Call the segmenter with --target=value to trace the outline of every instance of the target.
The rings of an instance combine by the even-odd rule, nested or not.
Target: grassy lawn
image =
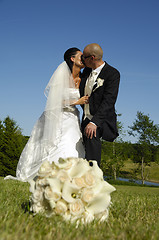
[[[107,222],[100,224],[94,222],[89,225],[85,226],[80,225],[78,228],[63,221],[61,217],[57,217],[47,218],[41,215],[33,216],[27,212],[25,213],[21,206],[22,203],[29,199],[29,187],[27,183],[22,183],[17,181],[9,180],[4,181],[3,178],[0,178],[0,233],[0,240],[29,240],[36,239],[41,240],[60,239],[67,240],[69,239],[74,240],[96,239],[127,240],[131,239],[136,240],[159,240],[159,188],[128,186],[115,186],[117,191],[112,194],[112,206],[110,210],[109,218]]]

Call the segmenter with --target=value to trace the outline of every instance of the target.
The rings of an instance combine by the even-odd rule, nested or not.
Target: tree
[[[125,150],[124,152],[125,144],[122,140],[122,136],[124,136],[123,126],[121,122],[119,120],[117,123],[120,138],[119,136],[114,142],[107,142],[103,141],[102,144],[102,149],[101,166],[103,171],[108,173],[108,171],[111,176],[112,174],[115,180],[116,180],[118,174],[121,168],[124,164],[124,160],[126,159]],[[121,116],[121,114],[118,114],[118,116]]]
[[[153,158],[153,154],[152,145],[144,143],[140,144],[136,143],[138,144],[133,144],[133,151],[132,158],[131,158],[134,162],[139,164],[138,168],[135,171],[136,174],[140,172],[141,174],[142,183],[144,184],[144,182],[147,178],[149,173],[148,168],[149,170],[148,166],[150,166],[150,162],[152,162]],[[147,169],[146,167],[147,165]]]
[[[7,117],[6,117],[2,125],[2,121],[0,127],[1,134],[0,143],[0,175],[4,176],[9,174],[14,175],[15,175],[16,167],[21,153],[25,145],[27,140],[26,139],[22,134],[21,130],[14,120],[12,118],[11,120],[9,116]]]
[[[4,128],[1,119],[0,122],[0,173],[3,169],[3,167],[2,160],[4,156],[2,152],[3,144],[3,130]]]
[[[141,166],[141,174],[142,182],[144,185],[145,175],[145,165],[148,165],[149,163],[152,159],[152,151],[151,145],[155,145],[159,143],[159,126],[152,121],[149,116],[150,115],[145,115],[142,112],[138,111],[137,113],[137,117],[133,123],[133,125],[128,127],[131,129],[128,131],[129,135],[131,135],[138,138],[136,139],[138,139],[134,154],[134,160],[139,162]]]
[[[153,150],[153,159],[158,165],[159,163],[159,146],[156,146]]]
[[[101,163],[101,167],[102,169],[105,174],[109,174],[114,177],[115,181],[117,177],[117,175],[120,171],[120,170],[123,166],[124,165],[124,161],[126,158],[125,143],[123,142],[107,142],[103,141],[102,144],[102,152]]]
[[[0,122],[0,151],[1,153],[2,146],[3,132],[3,125],[1,119]]]

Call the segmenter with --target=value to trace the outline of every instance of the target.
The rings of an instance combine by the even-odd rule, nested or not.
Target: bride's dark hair
[[[73,62],[71,61],[71,57],[76,55],[77,52],[81,50],[80,49],[73,47],[74,48],[69,48],[64,54],[64,59],[69,67],[72,73]]]

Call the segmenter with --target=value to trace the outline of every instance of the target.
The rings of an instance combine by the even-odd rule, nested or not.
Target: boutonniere
[[[94,91],[98,88],[102,86],[103,86],[104,80],[105,79],[97,78],[96,83],[97,81],[97,85],[96,88],[92,91]]]

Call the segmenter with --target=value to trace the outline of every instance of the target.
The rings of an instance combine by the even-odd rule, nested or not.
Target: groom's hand
[[[96,136],[96,132],[97,126],[94,124],[90,122],[85,128],[85,133],[86,137],[92,139],[93,138],[93,134],[95,138]]]

